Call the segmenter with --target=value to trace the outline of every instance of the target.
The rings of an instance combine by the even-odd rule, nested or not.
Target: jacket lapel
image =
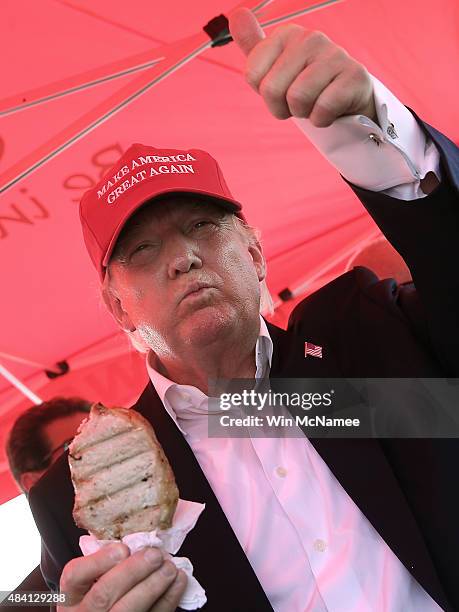
[[[239,609],[272,612],[272,607],[209,484],[192,450],[164,407],[152,384],[150,382],[134,408],[152,423],[159,441],[173,469],[181,498],[207,504],[195,527],[188,535],[180,550],[180,555],[189,557],[194,567],[194,574],[205,590],[208,600],[208,609],[232,612]]]
[[[351,498],[404,565],[429,594],[447,610],[447,600],[423,538],[394,473],[377,439],[311,438],[309,440]],[[328,358],[325,345],[323,359],[304,357],[304,338],[297,338],[292,334],[268,323],[268,328],[274,344],[273,360],[270,378],[315,378],[319,376],[331,378],[344,375],[339,373],[336,364]]]

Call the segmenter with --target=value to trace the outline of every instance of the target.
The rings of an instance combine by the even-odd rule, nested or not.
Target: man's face
[[[142,336],[158,355],[173,357],[186,345],[196,343],[202,347],[231,334],[237,326],[258,324],[259,300],[259,284],[264,275],[264,261],[259,246],[254,246],[243,232],[237,229],[232,216],[217,205],[200,200],[177,196],[160,202],[154,202],[144,207],[126,227],[119,239],[109,267],[110,281],[117,297],[112,310],[122,327],[131,331],[138,329]]]
[[[83,419],[87,418],[89,414],[81,412],[67,415],[55,419],[47,424],[43,428],[43,433],[52,452],[51,459],[51,463],[54,463],[57,459],[65,450],[64,446],[67,442],[71,441],[76,434],[78,428]]]
[[[64,446],[66,442],[71,441],[76,434],[77,429],[82,420],[86,418],[89,414],[82,412],[67,415],[57,418],[43,426],[42,434],[46,441],[49,451],[49,456],[50,464],[46,469],[27,472],[21,475],[21,486],[27,492],[41,477],[65,450]]]

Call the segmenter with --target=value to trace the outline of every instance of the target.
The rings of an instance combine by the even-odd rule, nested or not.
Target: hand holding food
[[[88,556],[72,559],[64,568],[60,583],[60,592],[65,593],[70,606],[58,607],[58,612],[89,612],[110,611],[117,612],[134,610],[138,612],[148,611],[169,612],[176,610],[187,585],[187,575],[169,561],[165,561],[160,549],[148,548],[131,555],[126,545],[119,543],[103,547],[97,552]]]
[[[138,412],[121,408],[106,408],[101,404],[93,404],[88,420],[83,422],[69,449],[69,462],[75,491],[74,518],[78,525],[100,540],[120,540],[129,534],[170,528],[178,500],[179,493],[172,470],[151,426]],[[187,576],[170,561],[160,548],[146,548],[131,554],[127,546],[119,542],[103,547],[95,553],[71,561],[65,566],[61,579],[61,591],[66,593],[72,604],[72,609],[80,612],[98,610],[175,610],[187,586]]]

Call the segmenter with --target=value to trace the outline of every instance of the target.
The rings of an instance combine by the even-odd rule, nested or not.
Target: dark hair
[[[43,433],[44,426],[58,418],[79,413],[89,413],[92,402],[76,397],[69,398],[63,397],[56,397],[39,405],[31,407],[18,417],[11,430],[6,445],[6,450],[11,471],[16,481],[20,484],[20,478],[23,473],[31,471],[38,471],[46,469],[51,465],[51,458],[48,453],[52,450]]]

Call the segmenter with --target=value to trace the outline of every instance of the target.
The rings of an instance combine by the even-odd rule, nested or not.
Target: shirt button
[[[316,539],[313,545],[315,551],[319,552],[323,552],[326,550],[327,546],[326,542],[325,541],[321,539]]]
[[[279,477],[284,478],[287,474],[287,470],[283,467],[280,466],[276,468],[276,473]]]

